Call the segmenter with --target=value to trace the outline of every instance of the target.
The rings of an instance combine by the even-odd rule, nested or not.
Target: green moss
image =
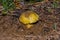
[[[59,6],[57,2],[58,1],[54,1],[52,5],[53,8],[57,8]]]
[[[6,12],[11,9],[15,9],[15,5],[13,0],[1,0],[1,5],[2,3],[3,8]]]

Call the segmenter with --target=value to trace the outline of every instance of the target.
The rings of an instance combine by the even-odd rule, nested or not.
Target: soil
[[[18,9],[18,10],[15,10],[15,12],[13,14],[17,14],[15,16],[14,15],[6,15],[6,16],[0,15],[0,40],[60,40],[60,6],[57,7],[57,8],[54,8],[52,7],[52,2],[43,2],[43,3],[40,3],[40,4],[38,3],[37,4],[29,5],[25,8],[35,11],[39,15],[40,18],[39,18],[39,21],[33,24],[33,27],[29,29],[28,29],[25,27],[26,25],[23,24],[19,22],[19,16],[21,14],[20,12],[27,11],[26,9],[22,9],[22,10],[20,10]],[[60,4],[60,3],[57,3]],[[1,13],[0,13],[1,14]],[[17,15],[17,16],[16,16]]]

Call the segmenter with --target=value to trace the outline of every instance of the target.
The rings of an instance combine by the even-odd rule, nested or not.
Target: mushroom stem
[[[29,30],[33,25],[32,24],[27,24],[26,26]]]

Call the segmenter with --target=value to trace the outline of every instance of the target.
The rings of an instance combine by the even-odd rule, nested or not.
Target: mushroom
[[[33,11],[28,11],[24,12],[20,15],[19,20],[21,23],[25,24],[27,28],[31,28],[33,23],[36,23],[39,19],[39,18],[38,14]]]

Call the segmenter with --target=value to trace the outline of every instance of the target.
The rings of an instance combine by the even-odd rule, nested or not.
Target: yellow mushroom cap
[[[24,12],[20,15],[19,19],[21,23],[25,24],[29,24],[37,22],[39,18],[38,14],[37,14],[33,11],[28,11]]]

